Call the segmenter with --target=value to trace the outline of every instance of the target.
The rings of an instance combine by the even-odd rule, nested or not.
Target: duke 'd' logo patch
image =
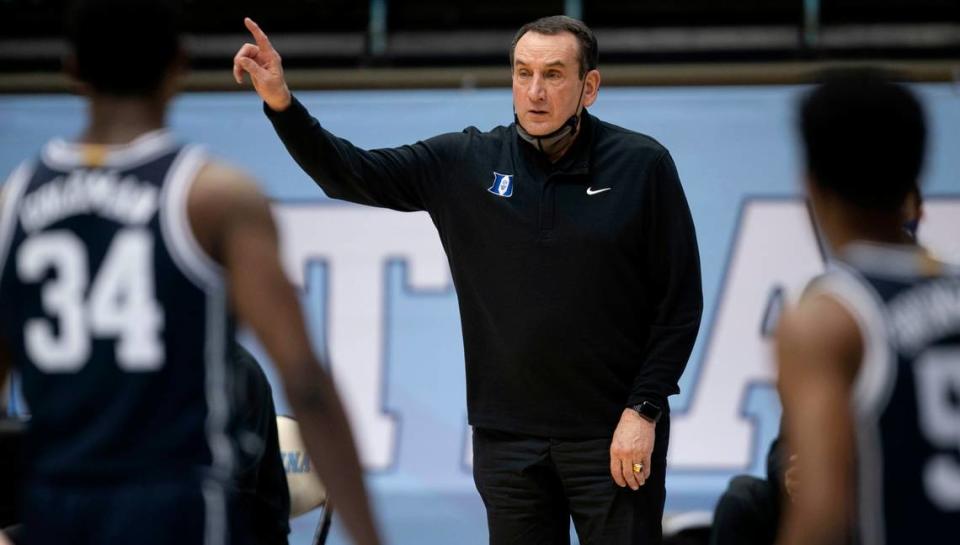
[[[510,174],[504,174],[493,172],[494,178],[493,185],[487,190],[490,192],[498,196],[508,198],[512,196],[514,187],[514,175]]]

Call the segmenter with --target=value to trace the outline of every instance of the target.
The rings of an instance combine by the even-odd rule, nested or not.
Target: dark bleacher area
[[[638,1],[621,0],[584,2],[584,16],[598,26],[606,27],[627,26],[646,27],[669,26],[764,25],[796,25],[802,20],[802,0],[781,1],[777,0],[645,0]]]
[[[571,5],[599,35],[604,63],[748,62],[753,61],[863,58],[948,59],[960,57],[960,0],[822,0],[815,30],[804,26],[804,0],[583,0],[575,3],[562,0],[386,0],[386,17],[379,21],[386,33],[371,35],[371,0],[181,0],[192,63],[198,69],[222,67],[246,38],[242,17],[253,16],[274,40],[288,68],[379,66],[414,67],[503,65],[513,32],[522,24],[543,15],[561,13]],[[0,0],[0,72],[57,71],[64,48],[61,36],[66,0]]]
[[[516,29],[523,24],[539,17],[563,12],[564,6],[562,1],[552,0],[496,0],[468,2],[460,1],[426,0],[389,0],[388,27],[400,31],[408,31]]]
[[[956,23],[960,22],[960,3],[956,0],[831,0],[824,2],[821,10],[822,20],[826,24],[914,23],[923,22]]]
[[[366,1],[336,0],[267,0],[260,2],[245,0],[181,0],[184,26],[189,32],[219,34],[235,34],[243,30],[242,20],[244,16],[254,17],[265,25],[284,32],[351,31],[364,31],[367,25],[368,5]],[[72,3],[68,0],[0,0],[0,35],[5,39],[11,37],[48,37],[61,35],[66,9]]]

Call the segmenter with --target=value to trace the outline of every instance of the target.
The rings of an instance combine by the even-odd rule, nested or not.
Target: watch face
[[[652,421],[657,422],[661,415],[661,409],[652,403],[646,401],[634,407],[639,414]]]

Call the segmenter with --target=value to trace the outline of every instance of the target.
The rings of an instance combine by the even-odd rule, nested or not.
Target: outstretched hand
[[[244,73],[249,74],[255,90],[261,98],[272,109],[276,111],[283,111],[290,105],[292,98],[284,78],[280,55],[273,47],[266,35],[252,19],[246,17],[243,22],[254,38],[255,44],[247,43],[243,45],[234,57],[233,72],[234,77],[238,84],[243,84]]]

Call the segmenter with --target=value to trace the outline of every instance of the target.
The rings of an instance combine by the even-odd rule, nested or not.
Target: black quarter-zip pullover
[[[698,251],[693,222],[673,161],[665,148],[651,138],[598,120],[584,111],[579,136],[556,164],[519,137],[513,124],[482,132],[474,127],[397,148],[364,150],[327,132],[296,99],[283,113],[264,108],[290,154],[331,198],[403,211],[427,210],[436,226],[450,266],[459,302],[465,353],[469,420],[472,425],[517,433],[562,438],[610,437],[625,407],[648,400],[666,409],[666,397],[679,392],[678,382],[694,344],[703,308]]]

